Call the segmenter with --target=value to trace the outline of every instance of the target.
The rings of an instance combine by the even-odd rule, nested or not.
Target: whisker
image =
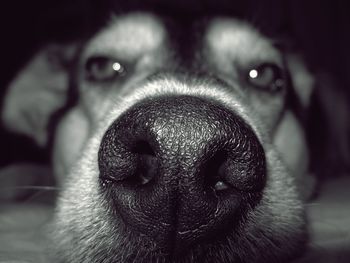
[[[38,186],[32,185],[34,186],[28,185],[24,186],[18,186],[4,187],[0,187],[0,191],[5,190],[36,190],[53,191],[59,191],[61,188],[54,186]]]
[[[305,206],[307,207],[311,207],[318,206],[321,204],[318,202],[314,202],[310,203],[306,203]]]

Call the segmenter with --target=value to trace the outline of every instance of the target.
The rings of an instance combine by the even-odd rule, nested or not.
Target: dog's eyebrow
[[[231,61],[235,61],[241,64],[259,61],[267,61],[276,63],[281,65],[282,61],[278,51],[273,46],[269,40],[261,35],[258,31],[243,22],[234,19],[222,18],[214,19],[208,26],[205,36],[206,45],[209,50],[214,53],[213,55],[219,60],[225,60],[230,59]]]
[[[150,14],[134,13],[135,14],[130,14],[119,17],[113,17],[109,25],[94,37],[87,47],[85,52],[89,53],[108,54],[121,56],[128,59],[132,59],[157,48],[162,44],[165,38],[165,29],[160,20]]]

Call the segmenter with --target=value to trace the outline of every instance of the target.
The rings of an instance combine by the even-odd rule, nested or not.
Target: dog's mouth
[[[99,156],[100,183],[101,189],[111,208],[112,215],[121,218],[126,228],[139,236],[147,236],[164,255],[180,255],[199,244],[214,242],[234,233],[236,228],[242,223],[247,212],[260,202],[266,179],[266,164],[264,150],[253,130],[238,115],[215,102],[202,98],[182,95],[180,96],[166,96],[150,98],[137,103],[117,119],[106,132],[100,145]]]

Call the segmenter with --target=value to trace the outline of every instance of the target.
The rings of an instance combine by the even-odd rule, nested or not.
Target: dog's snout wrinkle
[[[118,118],[109,128],[105,134],[100,147],[99,156],[99,164],[101,184],[111,199],[115,213],[120,214],[126,226],[149,236],[165,251],[176,251],[176,253],[205,239],[210,239],[222,232],[225,227],[243,216],[246,209],[258,203],[265,183],[266,172],[264,151],[259,141],[251,129],[239,116],[215,102],[202,98],[178,95],[174,96],[155,97],[139,102]]]

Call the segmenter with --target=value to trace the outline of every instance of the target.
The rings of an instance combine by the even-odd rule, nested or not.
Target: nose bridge
[[[154,104],[155,107],[163,113],[156,115],[158,115],[151,128],[152,131],[155,135],[156,141],[160,144],[159,146],[165,154],[173,155],[177,160],[185,165],[194,165],[193,159],[204,158],[204,156],[206,149],[216,142],[218,147],[219,141],[219,136],[223,134],[222,130],[219,134],[215,128],[215,123],[208,121],[210,118],[210,110],[204,106],[202,99],[195,99],[184,96],[183,97],[179,97],[175,100],[171,99],[163,101],[160,103],[166,105],[165,108],[160,105]],[[197,158],[193,157],[194,152]]]

